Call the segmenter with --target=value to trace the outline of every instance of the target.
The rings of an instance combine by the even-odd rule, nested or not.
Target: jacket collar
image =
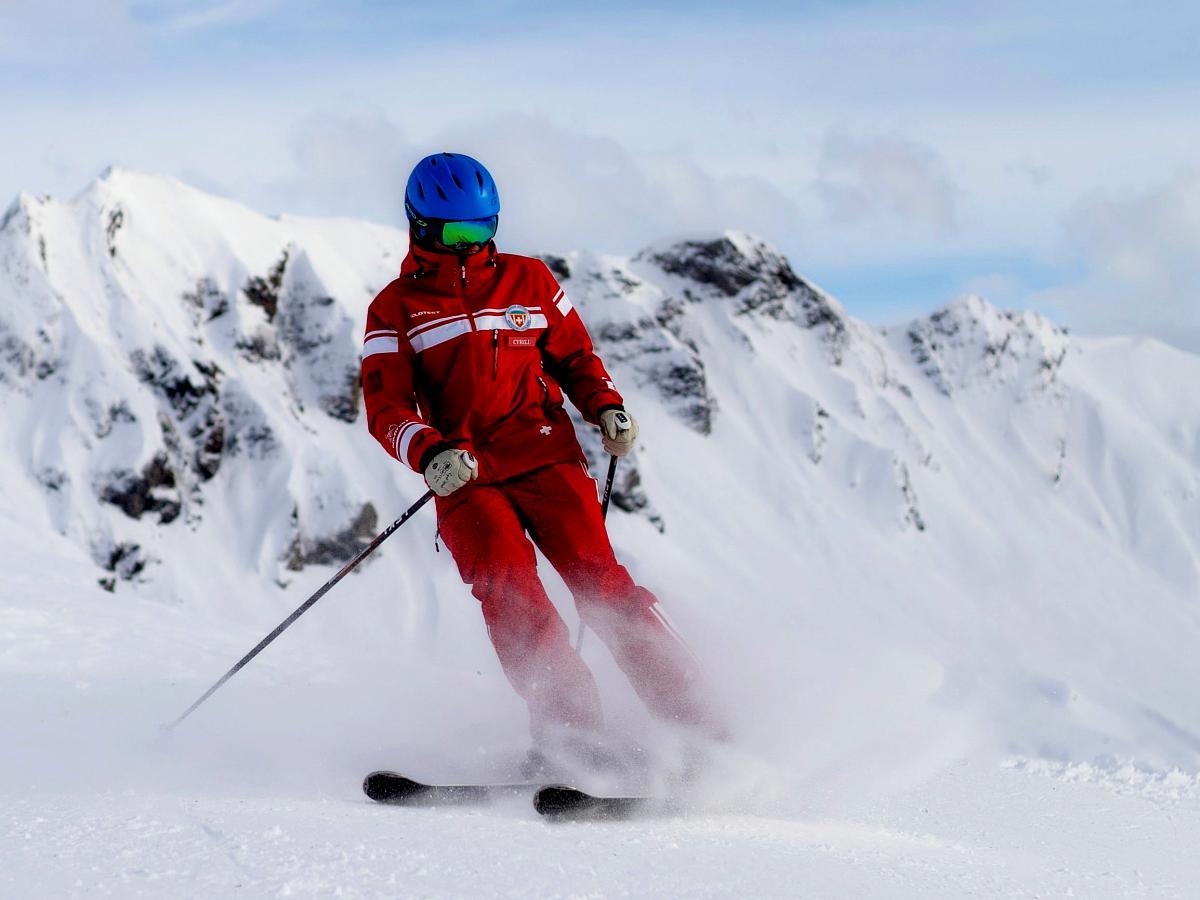
[[[488,281],[495,275],[497,250],[493,240],[483,249],[466,257],[450,253],[439,253],[425,250],[412,243],[401,267],[401,277],[431,285],[442,292],[453,293],[461,290],[464,268],[468,285],[476,285],[481,281]]]

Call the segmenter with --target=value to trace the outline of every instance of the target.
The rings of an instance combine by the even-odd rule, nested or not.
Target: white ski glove
[[[434,456],[425,469],[424,475],[427,485],[440,497],[448,496],[478,476],[478,463],[472,453],[464,449],[450,448],[442,451]]]
[[[606,451],[616,457],[623,457],[634,447],[638,434],[638,427],[636,422],[630,414],[621,409],[608,409],[600,413],[600,423],[602,435],[602,443]]]

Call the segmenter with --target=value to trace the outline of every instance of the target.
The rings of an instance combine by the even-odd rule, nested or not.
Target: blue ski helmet
[[[456,221],[486,219],[498,215],[500,207],[497,187],[491,175],[481,163],[467,155],[443,152],[425,157],[416,166],[408,179],[405,196],[405,209],[409,220],[427,220]]]

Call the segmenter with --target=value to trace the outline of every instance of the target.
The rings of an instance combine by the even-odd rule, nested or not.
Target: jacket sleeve
[[[599,424],[599,415],[605,408],[623,406],[623,400],[593,347],[592,341],[580,316],[549,270],[545,269],[546,288],[541,307],[547,319],[547,328],[540,342],[544,368],[561,386],[588,423]]]
[[[372,303],[368,314],[362,361],[362,384],[369,431],[390,454],[414,470],[420,472],[424,455],[444,440],[441,434],[426,422],[419,409],[414,388],[415,355],[406,335],[386,318],[387,302],[386,289]]]

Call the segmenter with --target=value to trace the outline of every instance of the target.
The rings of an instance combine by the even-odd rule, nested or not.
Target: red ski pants
[[[487,629],[506,676],[528,705],[535,739],[554,726],[600,729],[603,721],[600,700],[593,676],[571,644],[568,628],[549,599],[536,571],[535,543],[570,588],[582,621],[603,640],[643,701],[656,716],[715,732],[699,664],[659,610],[654,595],[634,583],[626,569],[616,561],[604,524],[594,481],[581,463],[555,464],[495,485],[468,485],[437,503],[440,534],[454,557],[462,577],[481,604]]]

